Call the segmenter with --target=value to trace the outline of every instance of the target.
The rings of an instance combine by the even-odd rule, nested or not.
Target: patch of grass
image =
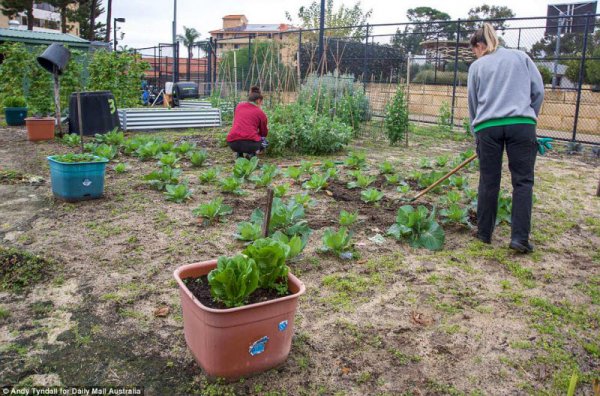
[[[444,332],[451,335],[460,332],[461,328],[458,324],[455,324],[451,325],[444,325],[441,327]]]
[[[530,349],[532,348],[532,344],[530,341],[526,340],[521,340],[523,341],[511,341],[509,345],[514,349]]]
[[[600,305],[600,276],[591,276],[586,283],[577,284],[576,287],[591,298],[592,304],[596,305]]]
[[[0,307],[0,320],[10,317],[10,313],[7,309]]]
[[[30,308],[34,316],[39,318],[48,316],[48,315],[54,308],[54,304],[50,301],[43,301],[41,302],[36,302],[30,305]]]
[[[421,361],[422,360],[420,356],[407,354],[404,353],[398,349],[394,348],[387,349],[389,350],[387,351],[393,356],[396,363],[400,365],[406,365],[410,363],[417,363]]]
[[[54,262],[28,252],[17,249],[0,247],[0,290],[18,293],[27,289],[46,278],[50,272],[55,266]]]
[[[346,310],[351,310],[360,299],[360,295],[370,290],[373,286],[381,284],[382,280],[380,274],[374,274],[369,277],[360,276],[354,273],[336,274],[325,276],[322,280],[323,285],[334,290],[334,294],[323,299],[338,308]]]
[[[357,383],[359,384],[363,384],[371,381],[372,379],[372,373],[368,371],[364,371],[360,373],[356,380]]]
[[[589,226],[591,230],[594,235],[600,237],[600,218],[594,217],[587,217],[584,219],[584,223],[588,226]]]

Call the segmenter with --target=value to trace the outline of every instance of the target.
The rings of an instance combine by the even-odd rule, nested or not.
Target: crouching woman
[[[268,121],[267,117],[261,108],[263,101],[263,96],[259,87],[253,86],[250,91],[248,101],[238,104],[234,112],[233,125],[227,137],[227,141],[230,148],[236,153],[238,158],[243,157],[252,157],[265,150],[267,145],[266,138],[268,131],[267,125]]]

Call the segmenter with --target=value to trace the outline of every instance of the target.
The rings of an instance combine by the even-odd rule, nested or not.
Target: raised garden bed
[[[122,129],[126,131],[139,130],[171,129],[182,128],[205,127],[218,127],[222,125],[220,109],[208,108],[180,108],[176,109],[154,108],[126,108],[118,110],[120,124]]]

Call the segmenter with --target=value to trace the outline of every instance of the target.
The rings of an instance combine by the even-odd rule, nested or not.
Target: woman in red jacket
[[[268,133],[267,121],[267,117],[260,107],[264,101],[259,87],[253,86],[250,91],[248,101],[238,104],[235,110],[234,115],[233,125],[227,137],[227,141],[230,148],[237,153],[238,158],[245,156],[252,157],[265,148],[267,143],[265,139]]]

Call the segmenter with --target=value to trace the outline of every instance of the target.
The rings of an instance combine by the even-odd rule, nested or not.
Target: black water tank
[[[115,99],[113,95],[110,91],[99,91],[95,92],[80,92],[83,129],[84,135],[103,134],[112,130],[120,125]],[[73,93],[70,98],[69,107],[69,133],[79,133],[78,109],[77,104],[77,94]]]
[[[190,81],[186,81],[182,82],[178,82],[174,84],[174,94],[177,99],[181,99],[198,98],[199,94],[198,84],[194,82]]]

